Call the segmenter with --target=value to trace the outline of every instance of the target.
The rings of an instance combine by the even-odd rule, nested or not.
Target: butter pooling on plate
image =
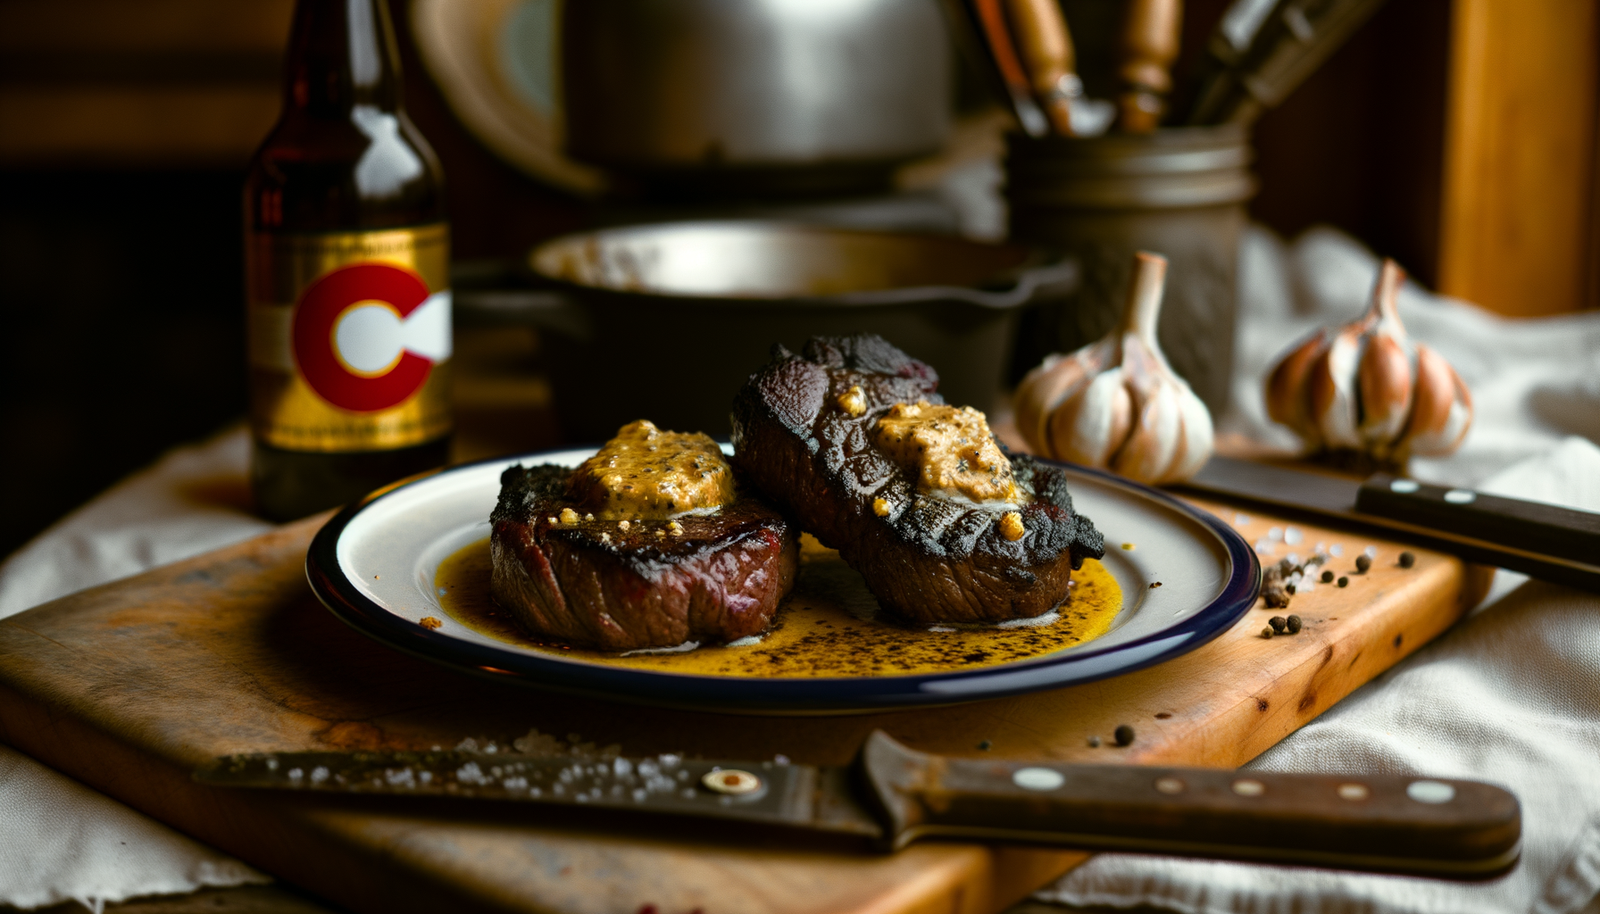
[[[724,645],[695,645],[693,650],[620,653],[599,651],[532,635],[491,599],[488,584],[490,560],[488,541],[478,541],[457,551],[440,564],[432,582],[444,614],[467,628],[501,642],[545,655],[579,662],[665,673],[759,679],[913,676],[986,668],[1045,657],[1090,641],[1108,632],[1123,604],[1123,592],[1109,570],[1098,561],[1088,560],[1074,577],[1071,601],[1045,616],[994,625],[907,625],[883,613],[862,579],[834,552],[808,536],[802,538],[796,585],[781,604],[770,628],[763,635]]]

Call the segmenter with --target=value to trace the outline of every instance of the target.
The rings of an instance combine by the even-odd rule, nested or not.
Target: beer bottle
[[[448,281],[449,244],[440,168],[435,155],[404,112],[398,57],[386,0],[298,0],[289,41],[282,115],[252,161],[245,186],[245,249],[253,448],[251,478],[258,511],[272,520],[288,520],[352,500],[385,483],[445,463],[452,426],[448,384],[451,349],[451,302]]]

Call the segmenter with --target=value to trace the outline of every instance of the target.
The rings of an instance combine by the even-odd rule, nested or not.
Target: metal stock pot
[[[727,182],[765,189],[843,189],[885,178],[895,164],[939,150],[949,134],[952,87],[951,44],[938,0],[585,0],[565,4],[562,16],[562,85],[569,155],[644,178],[689,181],[715,174],[717,181],[695,184],[710,191]]]

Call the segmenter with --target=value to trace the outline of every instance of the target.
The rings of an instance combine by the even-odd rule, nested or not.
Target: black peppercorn
[[[1330,570],[1324,570],[1321,575],[1320,579],[1323,584],[1334,582],[1335,577],[1334,573]]]
[[[1411,551],[1405,551],[1400,554],[1398,563],[1400,567],[1409,569],[1415,565],[1416,557]]]
[[[1291,615],[1287,617],[1286,623],[1287,631],[1291,634],[1298,634],[1301,630],[1303,626],[1302,619],[1297,615]]]
[[[1371,558],[1364,553],[1356,558],[1356,568],[1358,572],[1364,574],[1371,568]]]
[[[977,748],[983,751],[989,751],[992,747],[992,741],[985,739],[978,743]]]
[[[1337,586],[1342,588],[1347,586],[1349,582],[1348,577],[1342,576],[1337,579]]]
[[[1087,742],[1089,747],[1094,748],[1100,747],[1102,742],[1100,737],[1097,735],[1089,737]]]
[[[1297,587],[1294,583],[1289,583],[1285,585],[1285,589],[1288,594],[1292,596],[1297,592]]]
[[[1130,745],[1134,742],[1135,736],[1133,728],[1126,724],[1118,726],[1114,732],[1114,738],[1117,745],[1124,747]]]
[[[1281,616],[1274,616],[1269,619],[1269,624],[1275,634],[1281,634],[1285,630],[1287,623],[1286,619]]]

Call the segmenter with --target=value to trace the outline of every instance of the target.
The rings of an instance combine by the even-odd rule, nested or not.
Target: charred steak
[[[811,339],[800,356],[776,346],[772,362],[752,376],[736,398],[733,411],[734,466],[758,491],[860,572],[882,606],[915,622],[990,622],[1037,616],[1059,606],[1067,596],[1070,574],[1087,557],[1103,558],[1103,538],[1088,519],[1074,513],[1062,471],[1021,454],[1006,459],[979,412],[942,405],[935,372],[874,335]]]
[[[550,465],[508,468],[502,476],[499,501],[491,517],[492,595],[532,634],[567,644],[617,651],[678,646],[686,642],[723,643],[764,632],[794,579],[798,558],[798,533],[782,515],[754,498],[738,496],[717,446],[704,435],[675,437],[701,439],[690,448],[667,442],[649,423],[635,423],[580,469]],[[704,482],[714,504],[684,481],[687,475]]]

